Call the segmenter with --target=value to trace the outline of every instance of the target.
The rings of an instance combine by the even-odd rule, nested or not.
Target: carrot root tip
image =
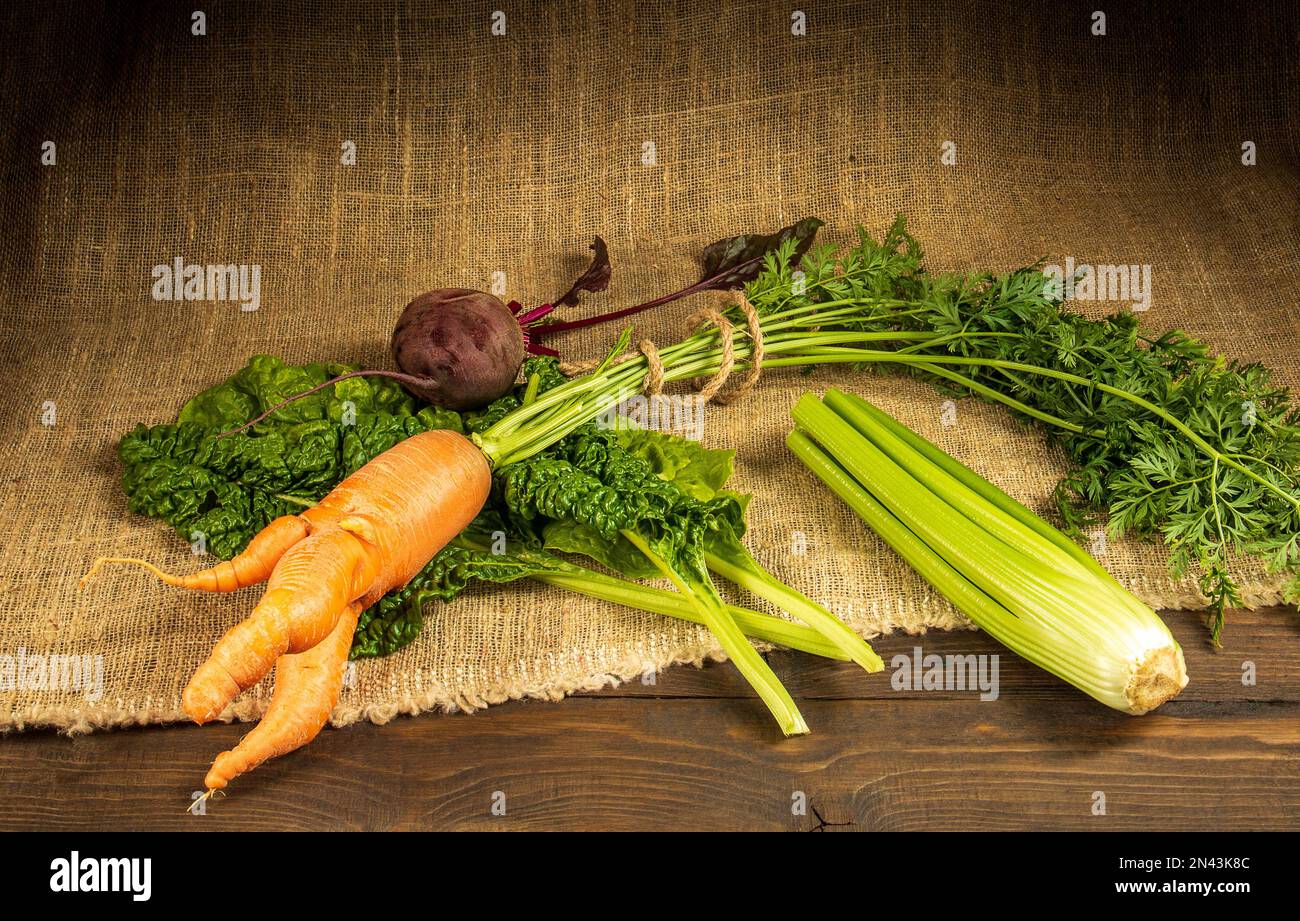
[[[216,795],[223,797],[226,795],[224,791],[218,788],[209,788],[201,795],[193,799],[186,812],[192,815],[198,814],[196,811],[205,803]]]
[[[182,582],[181,577],[163,571],[149,561],[137,558],[113,557],[99,557],[93,563],[91,567],[81,578],[78,583],[78,588],[82,589],[100,570],[106,564],[119,564],[134,565],[142,567],[166,583],[172,585],[178,585]]]

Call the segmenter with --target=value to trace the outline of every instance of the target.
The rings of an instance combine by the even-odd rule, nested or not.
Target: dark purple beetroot
[[[415,297],[403,311],[394,330],[391,347],[397,365],[406,374],[425,379],[427,383],[402,382],[409,391],[433,405],[459,410],[481,407],[505,394],[514,384],[525,353],[523,333],[517,320],[502,302],[488,293],[460,287],[431,290]]]

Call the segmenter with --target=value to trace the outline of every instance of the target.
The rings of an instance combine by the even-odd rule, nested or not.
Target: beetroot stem
[[[423,378],[398,372],[382,370],[357,370],[340,375],[302,392],[289,397],[271,407],[253,419],[236,428],[226,431],[217,436],[219,439],[245,431],[291,403],[345,380],[356,377],[371,376],[386,377],[407,384],[418,386],[429,386],[431,382],[429,378]]]
[[[528,332],[535,338],[587,327],[629,316],[676,300],[707,289],[712,285],[762,260],[766,254],[761,254],[746,261],[727,268],[715,275],[695,283],[676,292],[655,298],[642,304],[578,320],[556,323],[548,323],[530,327]]]

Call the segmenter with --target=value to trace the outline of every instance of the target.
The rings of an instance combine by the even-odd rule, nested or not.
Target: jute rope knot
[[[642,386],[643,391],[650,396],[657,395],[662,391],[664,371],[662,361],[652,340],[642,339],[637,341],[636,348],[647,360],[647,374]],[[587,373],[599,366],[603,359],[588,359],[575,362],[560,362],[559,367],[560,372],[569,377],[576,377]],[[633,352],[628,352],[615,358],[613,363],[618,364],[633,358]]]
[[[685,322],[686,336],[694,335],[705,324],[717,326],[723,355],[718,371],[708,378],[698,378],[691,382],[704,402],[715,400],[721,404],[729,404],[746,394],[760,380],[765,352],[762,331],[757,311],[742,292],[737,292],[735,304],[743,315],[752,345],[748,371],[736,387],[724,394],[722,390],[734,370],[736,358],[733,338],[734,324],[719,310],[708,306],[689,316]],[[636,342],[636,351],[645,356],[648,368],[642,390],[649,396],[658,395],[662,390],[664,379],[664,367],[654,342],[648,339],[641,339]],[[567,376],[574,377],[588,372],[600,365],[599,358],[581,361],[560,363],[560,370]],[[634,353],[629,352],[615,358],[614,363],[620,363],[634,357]]]
[[[757,383],[762,373],[762,362],[765,354],[762,331],[757,311],[742,292],[737,292],[735,304],[742,313],[752,345],[749,368],[741,382],[727,393],[720,392],[734,369],[735,361],[733,335],[733,324],[720,312],[712,308],[701,309],[686,320],[690,333],[694,333],[703,323],[710,322],[718,327],[723,351],[723,357],[718,372],[701,385],[699,380],[693,382],[705,402],[712,400],[724,405],[731,403],[742,397]]]

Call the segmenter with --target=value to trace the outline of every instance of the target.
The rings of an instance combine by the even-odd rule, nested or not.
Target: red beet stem
[[[530,327],[529,332],[535,338],[587,327],[629,316],[654,307],[660,306],[709,288],[713,284],[763,259],[765,253],[737,265],[728,268],[717,274],[671,294],[665,295],[635,306],[578,320],[556,323],[548,323]]]
[[[335,377],[307,390],[289,397],[268,409],[253,419],[234,429],[221,433],[219,439],[245,431],[291,403],[322,390],[344,380],[357,377],[370,376],[386,377],[412,386],[428,386],[435,383],[432,379],[419,377],[398,372],[379,370],[357,370]]]

